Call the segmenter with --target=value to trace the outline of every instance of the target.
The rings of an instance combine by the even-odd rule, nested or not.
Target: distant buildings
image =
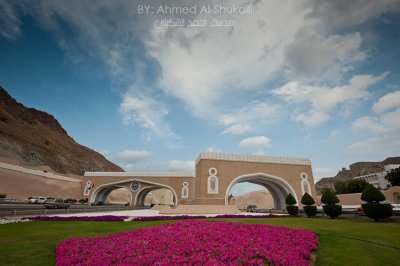
[[[385,177],[390,171],[391,170],[400,167],[400,164],[390,164],[384,166],[385,171],[365,175],[354,177],[354,179],[364,179],[364,180],[378,188],[386,190],[390,185],[389,183],[385,178]]]
[[[360,178],[365,180],[369,183],[373,185],[382,189],[388,189],[389,184],[385,178],[386,174],[392,169],[400,167],[400,157],[390,157],[380,162],[357,162],[350,165],[349,169],[343,168],[338,172],[336,176],[332,177],[325,177],[318,181],[315,185],[317,194],[321,194],[323,189],[329,188],[334,190],[334,186],[335,182],[340,181],[347,181]]]

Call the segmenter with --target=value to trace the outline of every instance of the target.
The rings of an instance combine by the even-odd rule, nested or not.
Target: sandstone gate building
[[[275,209],[284,209],[286,194],[291,193],[299,203],[303,194],[307,192],[316,200],[316,193],[310,160],[305,158],[281,157],[254,155],[247,155],[212,152],[199,153],[196,163],[194,172],[86,172],[84,176],[83,188],[83,197],[89,197],[90,202],[105,201],[110,192],[116,189],[125,188],[130,192],[130,205],[143,206],[146,195],[153,190],[164,188],[172,191],[174,205],[228,205],[228,197],[232,188],[236,183],[247,182],[258,184],[268,189],[274,201]]]

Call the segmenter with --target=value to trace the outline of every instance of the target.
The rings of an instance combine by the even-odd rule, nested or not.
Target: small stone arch
[[[228,205],[230,203],[228,201],[229,193],[233,186],[237,183],[248,182],[256,184],[263,186],[268,189],[272,197],[274,202],[275,208],[280,209],[286,209],[285,199],[288,193],[291,193],[295,198],[297,202],[299,202],[298,197],[295,191],[291,185],[285,180],[279,177],[263,173],[254,173],[252,174],[248,174],[242,175],[238,177],[231,181],[226,190],[225,197],[225,205]]]
[[[144,200],[146,196],[150,191],[164,188],[170,190],[173,194],[174,206],[177,206],[178,202],[178,197],[176,191],[171,187],[167,185],[146,181],[138,179],[129,179],[131,180],[126,180],[112,183],[104,184],[96,188],[91,197],[90,203],[93,203],[97,201],[102,201],[104,202],[107,197],[113,190],[121,188],[125,188],[129,190],[131,195],[130,205],[139,206],[144,206]],[[133,183],[138,183],[140,184],[137,190],[133,189],[132,186]]]
[[[170,190],[173,194],[173,198],[174,206],[177,206],[178,202],[177,194],[176,193],[171,187],[163,185],[164,186],[155,185],[153,186],[147,186],[139,190],[136,195],[134,205],[137,206],[144,206],[145,199],[148,193],[149,193],[152,191],[159,189],[166,189]]]
[[[93,193],[91,197],[90,203],[95,203],[93,202],[101,201],[105,202],[106,199],[110,193],[114,190],[122,188],[126,189],[130,192],[129,188],[123,185],[117,184],[107,184],[105,185],[99,186]],[[133,197],[132,198],[132,193],[130,193],[130,205],[131,205]]]

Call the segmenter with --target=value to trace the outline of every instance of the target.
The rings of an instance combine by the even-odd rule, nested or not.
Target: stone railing
[[[61,180],[69,182],[79,183],[82,182],[80,179],[73,178],[54,174],[49,172],[46,172],[39,170],[30,169],[19,166],[14,165],[1,162],[0,163],[0,168],[19,172],[23,173],[28,174],[45,177],[48,178]]]
[[[306,165],[311,165],[311,161],[306,158],[290,157],[268,156],[261,155],[241,154],[226,153],[218,152],[203,152],[199,154],[199,155],[196,161],[196,166],[201,159],[216,160],[236,161],[251,162],[268,163],[283,164]]]
[[[85,172],[84,176],[93,176],[98,177],[103,176],[124,177],[194,177],[194,173],[192,172]]]

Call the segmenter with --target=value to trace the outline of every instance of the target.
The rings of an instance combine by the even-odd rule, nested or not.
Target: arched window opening
[[[187,182],[183,182],[182,193],[182,198],[188,198],[189,196],[189,191],[188,184]]]

